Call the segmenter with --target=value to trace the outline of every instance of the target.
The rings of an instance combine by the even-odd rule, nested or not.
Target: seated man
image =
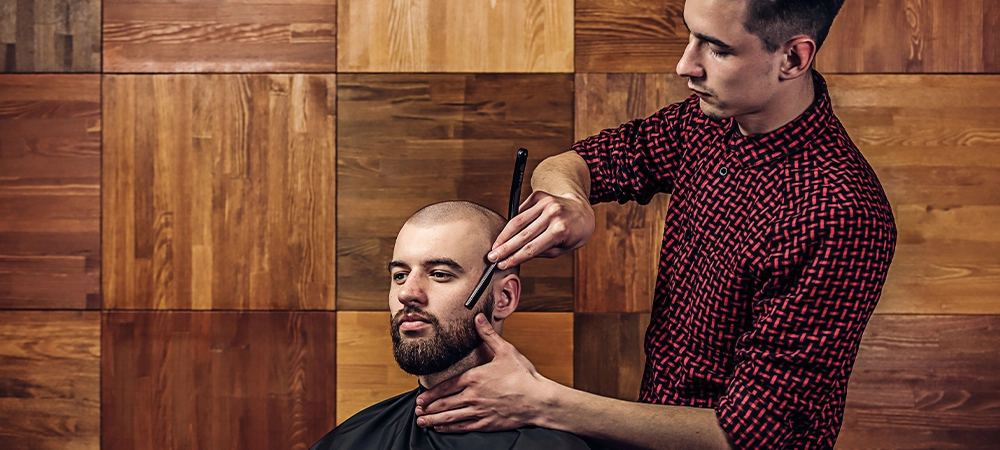
[[[478,432],[462,434],[442,434],[416,425],[415,400],[419,394],[443,381],[489,361],[492,357],[476,330],[474,318],[480,311],[490,320],[495,330],[500,333],[505,319],[511,315],[518,305],[521,286],[516,267],[494,273],[491,284],[471,312],[464,305],[487,266],[485,256],[506,222],[497,212],[469,202],[447,202],[429,205],[413,215],[398,233],[389,270],[391,279],[389,296],[390,328],[395,359],[404,371],[418,376],[419,386],[414,390],[380,402],[354,415],[325,436],[313,446],[311,450],[348,449],[589,449],[584,441],[569,433],[533,427],[499,432]]]

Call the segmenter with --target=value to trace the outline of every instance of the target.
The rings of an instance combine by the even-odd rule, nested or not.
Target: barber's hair
[[[479,204],[467,201],[446,201],[428,205],[417,211],[407,220],[406,224],[421,226],[427,226],[456,221],[470,221],[481,227],[484,232],[483,238],[487,246],[491,246],[502,231],[507,222],[500,214],[493,210]],[[509,274],[519,274],[519,265],[498,272],[494,279],[498,279]]]
[[[833,21],[846,0],[747,0],[747,11],[744,25],[748,32],[760,38],[766,51],[774,53],[791,38],[797,35],[807,35],[815,41],[818,50],[826,39]]]

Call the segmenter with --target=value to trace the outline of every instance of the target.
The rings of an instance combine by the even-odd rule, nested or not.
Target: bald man
[[[502,330],[504,322],[517,308],[521,287],[517,266],[495,273],[488,288],[472,312],[463,306],[487,266],[485,256],[506,222],[498,213],[474,203],[457,201],[433,204],[421,209],[409,219],[398,233],[392,259],[388,266],[391,281],[389,294],[390,328],[395,359],[404,371],[418,376],[419,385],[416,389],[380,402],[354,415],[315,444],[311,450],[346,449],[589,449],[588,445],[574,434],[541,428],[529,427],[499,432],[477,432],[461,434],[444,434],[417,426],[415,412],[417,396],[443,381],[490,361],[492,355],[477,332],[473,317],[482,312],[498,336]]]

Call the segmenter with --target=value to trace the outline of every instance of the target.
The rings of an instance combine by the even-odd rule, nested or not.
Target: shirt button
[[[723,166],[719,168],[718,173],[721,176],[726,176],[729,172],[728,168],[725,166]]]

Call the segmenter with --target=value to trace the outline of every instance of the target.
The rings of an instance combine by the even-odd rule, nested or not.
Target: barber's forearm
[[[599,440],[615,448],[658,449],[731,449],[726,433],[719,426],[714,409],[637,403],[603,397],[566,387],[553,382],[547,390],[537,426],[565,431]]]
[[[540,163],[533,173],[531,184],[533,191],[543,191],[551,195],[563,197],[570,195],[589,203],[589,197],[591,181],[588,166],[582,157],[574,151],[569,151],[547,158]]]

